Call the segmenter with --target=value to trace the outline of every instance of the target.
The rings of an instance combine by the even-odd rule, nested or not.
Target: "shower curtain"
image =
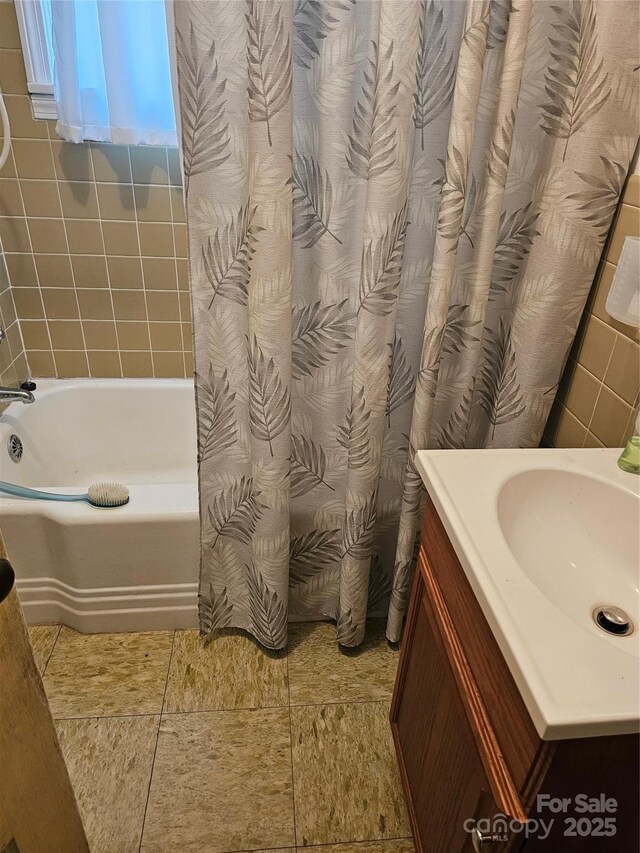
[[[203,634],[229,626],[244,628],[270,649],[286,646],[288,619],[335,619],[339,644],[356,647],[363,639],[367,614],[388,615],[388,638],[398,641],[407,600],[425,494],[413,460],[417,448],[537,447],[576,330],[638,137],[638,5],[632,2],[493,0],[245,0],[183,0],[175,5],[180,111],[194,319],[201,526],[200,626]]]

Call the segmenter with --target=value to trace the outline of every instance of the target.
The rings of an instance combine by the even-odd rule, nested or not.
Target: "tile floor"
[[[317,853],[414,853],[387,716],[399,654],[385,642],[383,620],[369,622],[366,641],[357,652],[339,652],[333,625],[322,623],[290,625],[290,644],[287,653],[267,653],[242,632],[227,632],[205,647],[195,631],[83,635],[63,626],[35,626],[30,634],[93,853],[233,853],[254,850],[287,852],[323,844]]]

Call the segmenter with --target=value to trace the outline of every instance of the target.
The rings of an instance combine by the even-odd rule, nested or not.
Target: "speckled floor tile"
[[[92,853],[133,853],[138,850],[160,716],[139,716],[135,717],[59,720],[56,725],[62,750],[65,757]]]
[[[395,839],[384,841],[361,842],[331,845],[323,845],[319,847],[297,847],[298,850],[316,851],[316,853],[415,853],[415,846],[411,838],[405,839]]]
[[[40,673],[44,673],[51,654],[60,630],[60,625],[54,624],[52,625],[39,625],[29,627],[28,632]]]
[[[146,853],[204,853],[290,846],[294,844],[293,804],[290,744],[289,710],[285,708],[165,715],[161,724],[141,849]]]
[[[410,830],[388,718],[389,702],[363,703],[296,707],[291,709],[297,846],[408,837]]]
[[[177,631],[175,637],[164,708],[167,712],[179,712],[283,706],[288,705],[287,666],[285,654],[265,651],[257,642],[242,632],[225,633],[205,644],[196,631]]]
[[[365,640],[362,645],[352,651],[344,652],[337,646],[335,625],[327,623],[309,623],[293,624],[289,626],[289,672],[291,701],[292,705],[391,699],[398,660],[398,651],[389,645],[385,636],[385,620],[377,619],[368,621]]]
[[[81,634],[63,626],[48,664],[44,682],[53,717],[116,716],[130,714],[151,714],[160,712],[166,682],[173,636],[172,632],[117,633],[113,634]]]

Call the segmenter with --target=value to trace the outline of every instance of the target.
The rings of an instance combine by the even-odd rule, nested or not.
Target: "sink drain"
[[[21,440],[17,434],[11,434],[8,440],[8,453],[13,462],[19,462],[23,454],[23,445]]]
[[[624,610],[615,606],[604,606],[596,608],[593,612],[593,619],[600,628],[610,634],[620,636],[627,636],[633,632],[634,628],[632,620]]]

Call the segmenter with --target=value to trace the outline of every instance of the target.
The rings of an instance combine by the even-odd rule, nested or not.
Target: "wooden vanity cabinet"
[[[640,850],[638,828],[639,737],[630,735],[557,741],[541,740],[433,505],[429,505],[425,517],[421,545],[404,635],[391,710],[392,729],[414,836],[418,853],[455,853],[477,849],[496,851],[609,851],[617,853]],[[507,831],[481,841],[464,828],[474,829],[477,821],[502,814],[522,822],[536,817],[537,793],[573,798],[580,792],[592,797],[602,794],[617,799],[616,837],[565,837],[565,815],[542,811],[540,818],[555,818],[550,836],[544,840]]]

